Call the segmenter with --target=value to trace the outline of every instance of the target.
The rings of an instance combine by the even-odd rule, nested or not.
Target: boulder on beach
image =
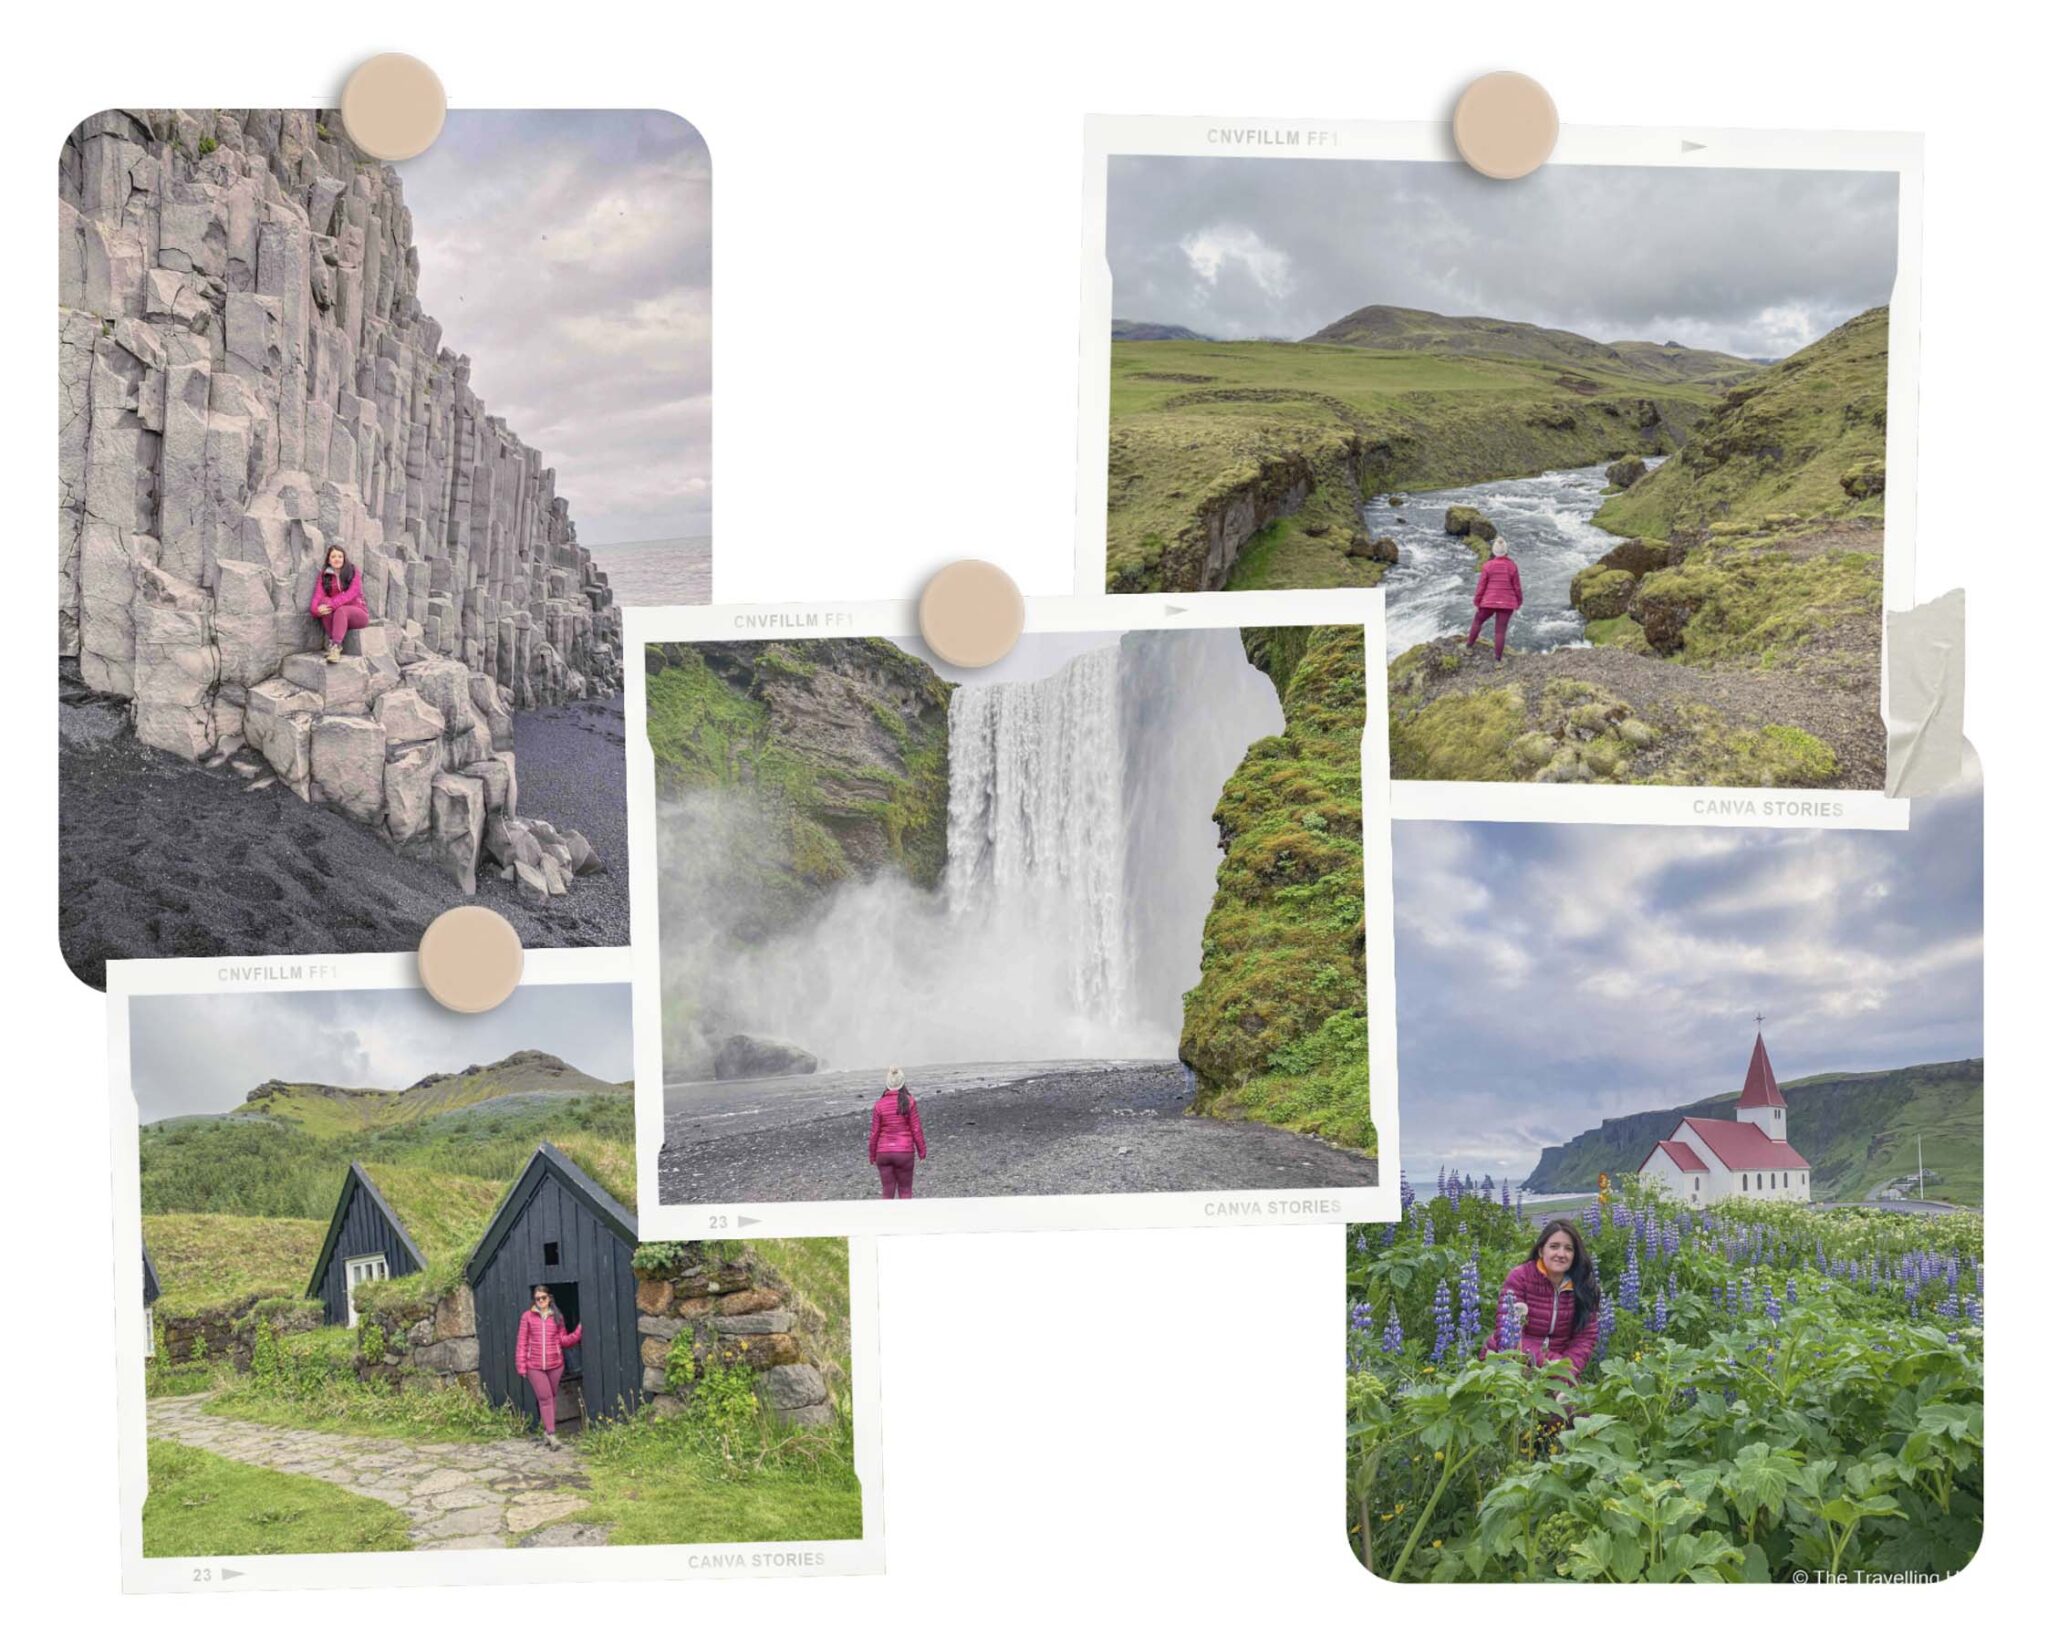
[[[753,1078],[813,1074],[819,1069],[819,1058],[798,1046],[773,1039],[764,1039],[736,1033],[728,1036],[720,1043],[713,1060],[713,1077],[719,1081]]]

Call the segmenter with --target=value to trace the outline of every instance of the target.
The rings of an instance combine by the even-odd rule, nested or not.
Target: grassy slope
[[[1796,514],[1808,519],[1881,515],[1888,376],[1888,310],[1882,306],[1855,318],[1757,377],[1700,421],[1686,447],[1632,488],[1609,499],[1596,516],[1596,523],[1619,535],[1662,537],[1711,523],[1756,524],[1775,514]],[[1859,497],[1844,484],[1858,472],[1878,474],[1878,487]]]
[[[1875,1074],[1829,1074],[1785,1083],[1791,1142],[1813,1165],[1815,1194],[1822,1199],[1858,1199],[1877,1185],[1914,1172],[1916,1134],[1920,1137],[1927,1165],[1941,1175],[1928,1194],[1959,1203],[1981,1203],[1983,1192],[1982,1060],[1913,1066]],[[1632,1173],[1682,1115],[1733,1116],[1734,1091],[1688,1104],[1614,1119],[1546,1151],[1531,1179],[1549,1191],[1592,1189],[1600,1173]]]
[[[1326,627],[1245,633],[1248,654],[1276,682],[1286,720],[1283,734],[1254,744],[1223,790],[1215,815],[1226,848],[1204,932],[1201,978],[1185,997],[1180,1056],[1199,1076],[1198,1109],[1213,1115],[1253,1117],[1369,1151],[1375,1144],[1369,1108],[1366,1032],[1360,743],[1365,719],[1363,634],[1356,628]]]
[[[787,1289],[813,1346],[836,1370],[826,1371],[836,1390],[844,1392],[852,1371],[850,1278],[847,1242],[844,1238],[769,1238],[747,1242],[747,1247]]]
[[[327,1227],[324,1218],[260,1218],[202,1213],[144,1213],[141,1227],[163,1290],[156,1306],[160,1314],[180,1315],[254,1295],[265,1297],[297,1297],[304,1293]]]
[[[1402,487],[1428,488],[1591,463],[1621,452],[1671,448],[1669,433],[1644,426],[1646,400],[1670,423],[1686,425],[1719,399],[1714,389],[1692,382],[1651,382],[1611,363],[1573,366],[1490,355],[1375,351],[1339,344],[1149,342],[1112,345],[1108,566],[1111,591],[1184,590],[1176,560],[1195,551],[1203,513],[1275,469],[1277,485],[1311,477],[1315,486],[1286,529],[1254,545],[1230,585],[1284,587],[1372,584],[1382,567],[1346,556],[1359,496]]]
[[[1535,361],[1567,368],[1592,367],[1657,382],[1704,382],[1720,387],[1749,378],[1761,370],[1760,364],[1723,353],[1637,340],[1608,344],[1565,330],[1487,317],[1457,317],[1404,307],[1372,305],[1353,312],[1310,336],[1308,343],[1347,344],[1369,349],[1419,351],[1436,354],[1473,353]]]
[[[409,1550],[405,1516],[380,1502],[310,1478],[242,1464],[170,1441],[154,1440],[148,1444],[149,1491],[142,1513],[144,1555],[150,1557],[207,1557]]]

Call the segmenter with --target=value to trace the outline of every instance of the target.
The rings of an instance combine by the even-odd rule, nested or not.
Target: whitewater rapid
[[[1525,601],[1511,622],[1510,647],[1539,651],[1584,642],[1584,622],[1568,598],[1572,578],[1622,540],[1592,524],[1592,516],[1607,498],[1605,463],[1441,490],[1410,493],[1398,508],[1383,496],[1366,505],[1364,519],[1373,536],[1391,535],[1401,549],[1401,559],[1385,576],[1390,654],[1396,655],[1420,643],[1469,629],[1477,564],[1465,540],[1443,532],[1444,513],[1452,505],[1477,508],[1507,539],[1521,576]]]

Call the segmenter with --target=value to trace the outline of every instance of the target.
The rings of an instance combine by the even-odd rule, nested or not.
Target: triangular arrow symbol
[[[761,1223],[762,1221],[756,1217],[740,1215],[736,1219],[736,1227],[742,1229]]]
[[[242,1577],[245,1571],[239,1571],[227,1568],[223,1568],[220,1572],[221,1579],[226,1580]]]
[[[1165,612],[1168,616],[1183,614],[1187,612],[1185,607],[1168,604],[1165,607]]]
[[[1704,150],[1705,144],[1683,139],[1681,139],[1681,152]]]

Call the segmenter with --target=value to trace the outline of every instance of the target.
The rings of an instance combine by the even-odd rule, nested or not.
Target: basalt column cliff
[[[76,657],[88,688],[129,698],[139,739],[180,756],[267,777],[434,857],[470,890],[481,850],[528,889],[560,891],[591,855],[582,839],[519,816],[511,711],[616,689],[621,618],[542,461],[469,388],[469,360],[441,348],[439,324],[421,312],[410,219],[395,171],[363,157],[340,132],[339,117],[308,112],[113,111],[86,120],[65,144],[60,164],[60,655]],[[335,543],[359,566],[372,623],[329,665],[307,608],[318,564]]]

